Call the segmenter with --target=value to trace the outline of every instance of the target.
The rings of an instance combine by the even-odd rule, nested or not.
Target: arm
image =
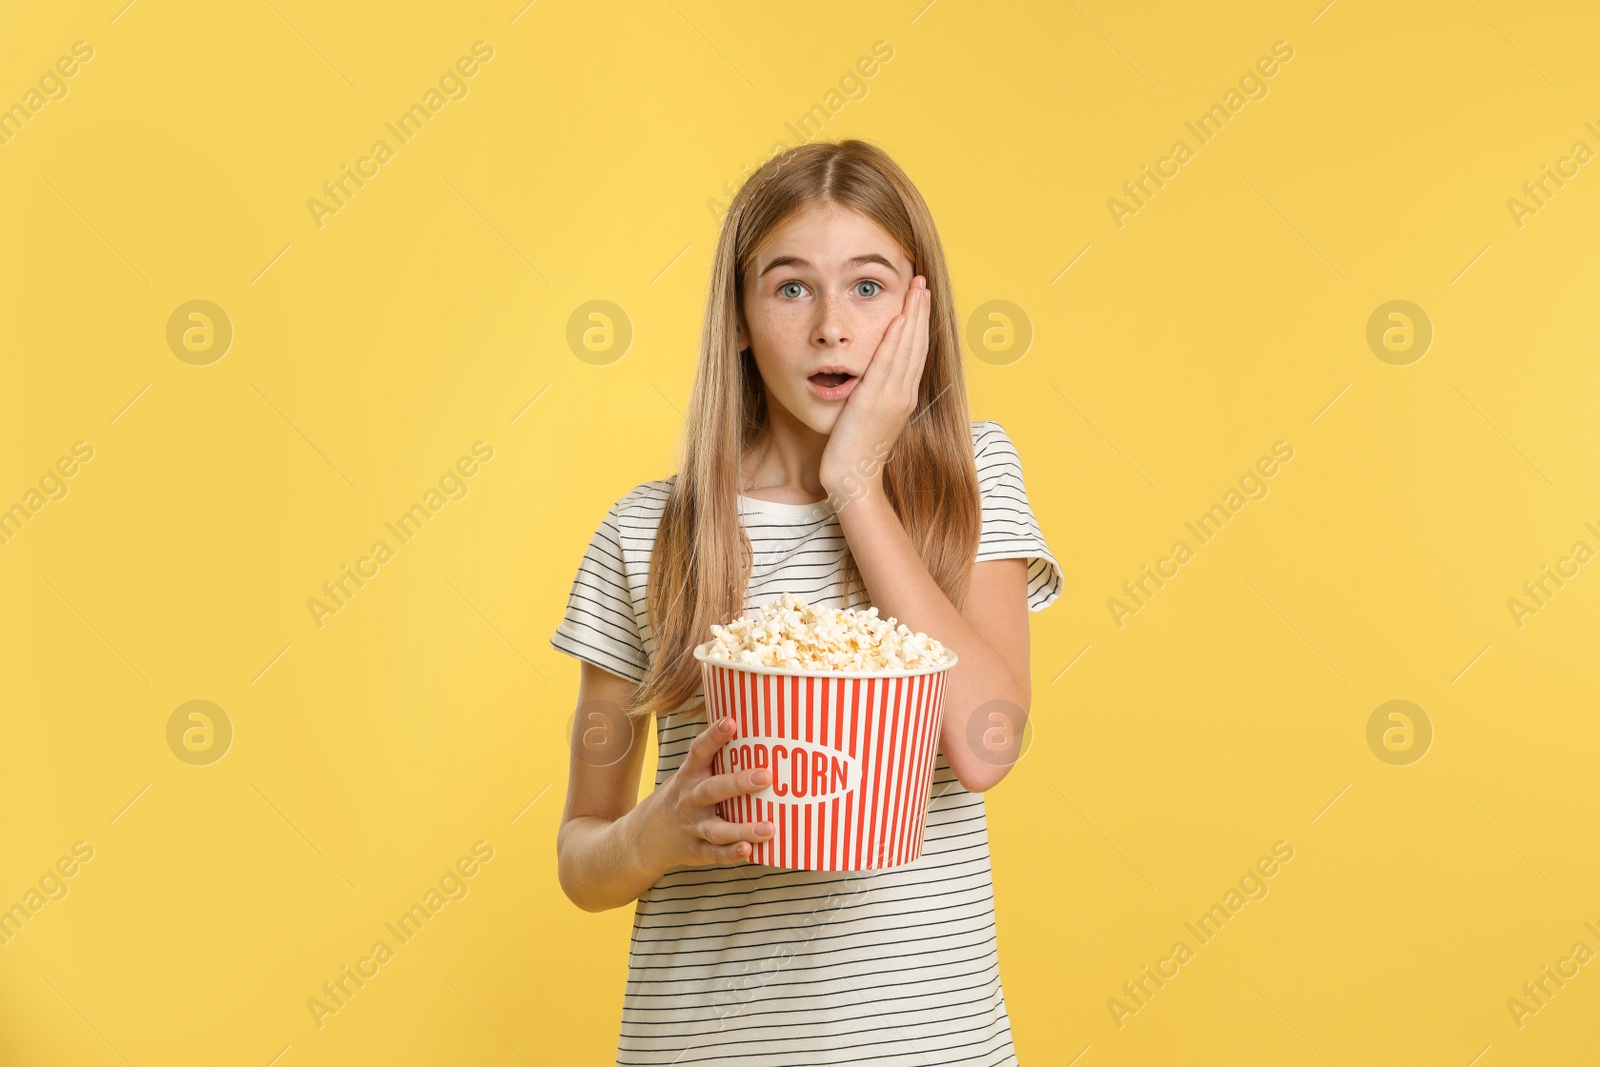
[[[711,776],[712,754],[734,735],[714,723],[694,739],[679,771],[641,801],[637,799],[646,743],[642,725],[631,723],[625,711],[634,688],[632,682],[582,660],[578,699],[578,715],[572,735],[568,792],[557,837],[558,878],[565,894],[584,911],[597,912],[619,907],[638,899],[672,867],[722,865],[746,862],[752,842],[771,835],[770,823],[731,824],[715,815],[715,803],[739,793],[758,791],[768,783],[765,770]]]
[[[579,713],[571,740],[568,792],[557,839],[559,882],[571,900],[588,912],[618,907],[641,896],[666,870],[645,861],[638,835],[637,795],[646,744],[622,711],[633,687],[627,680],[582,660],[578,698]],[[624,747],[619,759],[607,766],[599,752],[609,745]]]
[[[892,616],[912,630],[929,633],[955,651],[960,661],[947,675],[940,746],[957,778],[968,791],[982,792],[999,783],[1011,767],[1003,749],[998,753],[982,752],[974,739],[997,727],[1019,738],[1031,701],[1026,559],[1016,558],[975,563],[965,608],[958,612],[927,570],[879,485],[837,512],[851,551],[880,616]],[[1003,720],[990,714],[1003,707]]]
[[[879,613],[932,636],[955,650],[960,662],[947,674],[940,745],[959,782],[970,791],[981,792],[998,783],[1009,769],[1010,748],[1019,743],[1030,702],[1026,561],[1018,558],[975,563],[965,609],[958,612],[928,572],[882,490],[882,466],[869,458],[883,455],[901,435],[913,413],[927,355],[931,297],[922,276],[916,276],[906,294],[903,310],[887,327],[866,370],[836,419],[821,461],[820,480],[836,507],[848,545]],[[990,750],[997,726],[1008,743]]]

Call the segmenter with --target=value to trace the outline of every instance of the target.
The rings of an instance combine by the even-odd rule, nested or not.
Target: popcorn
[[[893,617],[879,618],[877,608],[839,610],[813,607],[787,592],[752,615],[739,618],[726,625],[711,625],[713,639],[706,655],[712,659],[757,666],[815,671],[883,671],[919,669],[947,663],[950,657],[941,642],[921,632],[913,632]]]

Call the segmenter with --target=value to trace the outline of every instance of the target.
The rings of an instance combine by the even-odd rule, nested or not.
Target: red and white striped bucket
[[[808,671],[755,666],[708,658],[709,641],[693,651],[702,667],[709,723],[730,716],[738,726],[736,736],[712,757],[712,774],[764,767],[773,775],[766,789],[718,803],[718,815],[732,823],[771,821],[777,831],[771,839],[752,843],[752,862],[780,868],[818,871],[886,869],[910,863],[921,855],[933,771],[938,749],[946,672],[957,662],[953,651],[940,666],[906,671],[868,672]]]

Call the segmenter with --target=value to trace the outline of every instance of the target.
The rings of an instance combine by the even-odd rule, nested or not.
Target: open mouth
[[[810,381],[824,388],[836,388],[856,376],[845,373],[818,373],[809,377]]]

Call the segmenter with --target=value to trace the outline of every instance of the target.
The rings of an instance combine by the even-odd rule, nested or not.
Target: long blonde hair
[[[726,623],[742,613],[751,571],[753,549],[737,515],[744,457],[767,419],[765,387],[752,354],[737,349],[736,330],[744,283],[767,236],[797,212],[823,204],[859,211],[891,234],[927,282],[932,298],[927,355],[916,408],[883,467],[883,489],[929,573],[957,610],[964,604],[981,530],[981,506],[960,346],[960,329],[942,247],[927,205],[906,175],[879,146],[861,140],[808,143],[774,155],[741,186],[724,218],[713,263],[699,358],[678,453],[678,470],[658,528],[647,583],[650,625],[658,646],[630,711],[640,719],[673,711],[694,697],[701,684],[701,667],[692,649],[709,638],[712,623]],[[848,560],[847,593],[863,583],[853,557]]]

